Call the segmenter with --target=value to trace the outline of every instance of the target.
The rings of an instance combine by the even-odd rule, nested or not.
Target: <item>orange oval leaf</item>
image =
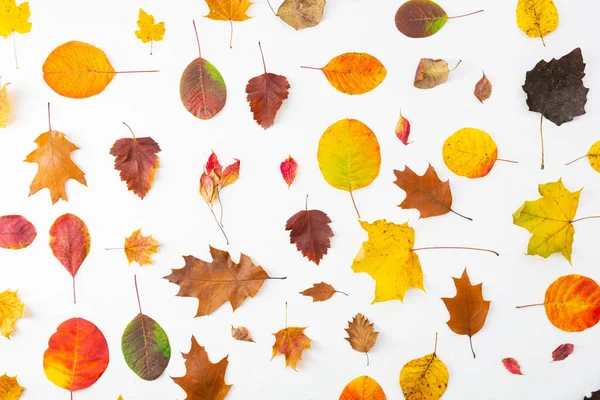
[[[386,396],[379,383],[369,376],[360,376],[348,383],[340,396],[339,400],[386,400]]]
[[[544,303],[547,316],[551,323],[558,328],[564,331],[571,332],[579,332],[587,329],[597,324],[600,319],[600,286],[593,280],[584,276],[573,274],[560,277],[551,284],[546,291]]]

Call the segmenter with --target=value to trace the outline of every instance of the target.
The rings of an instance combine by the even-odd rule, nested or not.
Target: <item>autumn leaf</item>
[[[65,185],[69,179],[73,179],[84,185],[87,185],[83,171],[71,160],[70,153],[79,149],[79,148],[65,138],[65,134],[52,129],[49,122],[49,131],[41,134],[35,141],[38,147],[26,157],[25,162],[38,163],[38,168],[37,173],[30,186],[29,197],[45,187],[49,189],[53,205],[60,199],[67,201],[67,197]],[[48,104],[48,116],[50,122],[50,109]]]
[[[369,376],[359,376],[346,385],[340,396],[339,400],[386,400],[386,396],[379,383]]]
[[[298,168],[298,164],[293,157],[289,156],[280,164],[280,170],[283,178],[287,184],[289,189],[294,180],[295,180]]]
[[[131,236],[125,239],[124,250],[129,263],[136,262],[141,266],[146,265],[152,265],[151,255],[157,253],[158,248],[160,245],[157,241],[153,239],[152,235],[147,236],[143,236],[140,228],[131,234]]]
[[[0,399],[7,400],[18,400],[25,389],[19,384],[16,377],[10,377],[5,374],[0,377]]]
[[[251,334],[247,328],[242,326],[235,328],[231,325],[231,334],[233,339],[240,341],[253,342],[254,344],[254,341]]]
[[[111,148],[110,154],[115,157],[114,168],[119,171],[121,180],[127,183],[127,187],[142,199],[146,196],[152,186],[156,171],[160,164],[157,154],[161,149],[159,145],[150,137],[137,138],[129,126],[124,123],[131,130],[132,138],[121,138],[116,141]]]
[[[64,214],[56,219],[50,230],[50,246],[54,255],[71,275],[73,280],[73,295],[74,303],[76,303],[75,281],[75,277],[81,265],[89,253],[90,245],[90,237],[88,229],[84,222],[78,217],[72,214]]]
[[[313,286],[299,293],[305,296],[309,296],[313,298],[313,302],[320,302],[325,301],[331,298],[335,293],[339,293],[343,294],[347,296],[347,294],[343,292],[337,291],[334,287],[329,284],[322,282],[313,284]]]
[[[277,12],[276,12],[271,8],[274,14],[287,24],[297,30],[316,26],[321,22],[326,1],[327,0],[285,0],[280,6]],[[270,8],[271,6],[270,2],[267,0]]]
[[[572,344],[566,343],[568,344],[562,344],[557,347],[552,353],[552,360],[555,361],[561,361],[565,359],[571,355],[573,353],[574,349],[574,345]]]
[[[124,400],[121,394],[117,400]]]
[[[304,350],[311,348],[311,339],[304,334],[305,327],[287,327],[274,334],[275,338],[275,342],[273,346],[272,359],[282,353],[285,357],[286,363],[286,367],[290,367],[295,370],[298,363],[302,358],[302,354]]]
[[[265,130],[273,125],[277,114],[283,102],[288,96],[290,86],[288,81],[285,76],[267,72],[261,45],[259,41],[259,46],[263,62],[264,74],[251,78],[248,82],[246,87],[247,99],[256,122]]]
[[[223,358],[216,364],[210,362],[204,347],[200,346],[192,335],[192,342],[190,351],[186,354],[182,354],[185,360],[186,374],[182,377],[178,377],[172,378],[174,382],[182,388],[187,394],[186,400],[224,400],[232,385],[227,385],[224,380],[226,371],[228,364],[228,357]]]
[[[95,324],[81,318],[72,318],[59,325],[56,331],[49,339],[48,348],[44,353],[43,362],[44,371],[48,380],[57,386],[73,392],[86,388],[94,384],[104,373],[109,363],[109,350],[105,337]]]
[[[165,31],[164,22],[155,23],[154,15],[148,14],[140,7],[137,24],[139,28],[135,33],[136,37],[144,43],[150,42],[151,46],[150,55],[152,55],[152,49],[154,41],[162,41]]]
[[[213,20],[224,21],[229,21],[230,25],[230,48],[232,48],[233,32],[233,21],[240,22],[252,18],[247,15],[247,10],[253,3],[247,0],[205,0],[210,9],[209,13],[205,17]]]
[[[393,170],[397,179],[394,183],[406,192],[406,197],[399,206],[404,209],[414,208],[419,210],[421,218],[437,216],[452,212],[466,219],[471,220],[471,218],[466,217],[452,210],[452,196],[449,181],[441,181],[438,176],[433,167],[429,165],[427,170],[421,177],[413,172],[407,165],[403,171]]]
[[[356,212],[360,219],[360,214],[354,200],[353,191],[366,187],[379,175],[381,160],[380,147],[377,138],[372,130],[359,120],[351,119],[343,119],[330,126],[322,135],[319,142],[317,157],[322,175],[329,184],[338,189],[348,191],[351,196]]]
[[[139,313],[126,327],[122,335],[121,343],[122,353],[129,368],[142,379],[147,381],[151,381],[155,380],[161,376],[168,365],[171,354],[171,348],[167,335],[161,326],[153,319],[147,315],[143,314],[141,305],[136,276],[134,276],[135,288],[138,303]]]
[[[414,83],[413,83],[416,88],[423,89],[430,89],[446,82],[450,72],[457,68],[461,61],[451,70],[448,68],[448,64],[445,60],[437,59],[421,58],[415,74]]]
[[[540,37],[545,47],[544,37],[555,30],[558,25],[559,20],[558,11],[552,0],[519,0],[517,5],[516,14],[516,19],[518,27],[530,37]]]
[[[0,293],[0,333],[5,337],[10,339],[10,334],[15,331],[14,325],[18,319],[22,318],[24,314],[24,304],[19,299],[16,291],[5,290],[4,292]]]
[[[446,166],[457,175],[469,178],[478,178],[486,176],[491,170],[498,159],[497,155],[498,151],[496,144],[489,134],[481,130],[473,128],[462,128],[447,138],[443,146],[443,156]]]
[[[409,121],[403,116],[400,111],[400,116],[395,128],[395,133],[398,138],[404,145],[408,145],[409,143],[408,141],[411,130],[411,126]]]
[[[0,90],[0,128],[6,128],[11,109],[10,103],[8,97],[6,87],[11,83],[5,83]]]
[[[436,353],[437,343],[437,334],[436,336],[436,344],[433,353],[410,361],[404,365],[401,370],[399,378],[401,389],[406,400],[437,400],[441,398],[445,392],[448,384],[449,376],[448,370],[444,363],[440,360]]]
[[[303,256],[318,265],[330,247],[330,240],[333,236],[333,232],[330,227],[331,219],[323,212],[319,210],[308,210],[307,205],[305,210],[301,210],[288,219],[286,223],[285,230],[290,232],[290,244],[296,244],[297,250],[301,252]]]
[[[29,21],[30,15],[29,2],[24,2],[17,6],[15,0],[3,0],[0,6],[0,36],[7,39],[9,35],[13,35],[13,46],[16,69],[18,69],[18,64],[15,40],[15,33],[24,34],[30,32],[32,25]]]
[[[561,178],[557,181],[539,185],[538,188],[541,198],[534,201],[526,201],[513,215],[513,224],[520,226],[528,230],[533,235],[529,241],[527,255],[539,255],[546,258],[555,253],[561,253],[570,264],[575,231],[573,223],[583,219],[574,220],[577,210],[582,189],[576,192],[571,192],[565,188]]]
[[[584,400],[600,400],[600,390],[598,390],[596,391],[591,393],[590,397],[586,396]]]
[[[352,268],[355,273],[366,272],[376,281],[374,303],[397,299],[402,301],[407,290],[413,287],[424,291],[422,270],[417,254],[412,251],[415,239],[414,230],[405,223],[400,225],[381,220],[371,223],[359,221],[362,227],[368,234],[368,241],[364,242],[353,262]]]
[[[449,19],[453,19],[475,14],[482,12],[483,10],[476,11],[468,14],[450,17],[446,14],[445,10],[436,3],[430,0],[409,0],[402,4],[395,14],[395,23],[398,30],[407,37],[414,38],[421,38],[428,37],[438,32],[446,23]]]
[[[0,217],[0,247],[3,248],[16,250],[26,248],[33,242],[37,235],[35,227],[25,218],[19,215],[8,215]]]
[[[326,66],[319,68],[302,66],[302,68],[318,70],[322,71],[329,82],[334,88],[343,93],[353,95],[366,93],[374,89],[385,79],[387,72],[382,63],[375,57],[366,53],[345,53],[333,58]]]
[[[502,361],[503,365],[506,369],[508,371],[512,374],[517,375],[523,375],[522,371],[521,373],[521,368],[517,360],[513,358],[503,358]]]
[[[524,308],[544,305],[547,317],[552,324],[563,331],[570,332],[580,332],[596,325],[600,319],[600,286],[593,280],[584,276],[573,274],[560,277],[553,282],[547,289],[543,303],[520,306],[516,308]]]
[[[492,85],[487,77],[484,72],[482,77],[477,83],[474,90],[474,94],[477,99],[482,103],[490,97],[492,93]]]
[[[240,306],[247,297],[255,297],[266,279],[286,279],[284,278],[270,278],[261,266],[256,266],[248,256],[241,254],[239,263],[235,264],[227,252],[210,247],[210,251],[213,261],[209,263],[191,256],[184,256],[185,266],[180,269],[173,269],[171,274],[164,278],[180,286],[177,296],[186,297],[196,297],[199,301],[198,308],[196,316],[209,315],[226,302],[230,302],[234,311]]]
[[[583,158],[587,158],[591,166],[595,171],[600,172],[600,140],[594,143],[586,154],[564,165],[569,165]]]
[[[474,359],[475,355],[472,343],[472,336],[479,332],[483,327],[489,310],[490,302],[483,299],[482,290],[482,283],[472,286],[465,267],[461,278],[453,278],[457,292],[455,297],[451,298],[441,298],[450,314],[450,318],[447,323],[451,330],[456,333],[462,335],[468,335]]]
[[[368,353],[376,343],[379,332],[374,331],[374,324],[369,321],[363,314],[359,313],[358,312],[348,324],[348,328],[345,329],[348,335],[345,339],[349,342],[351,346],[355,351],[365,353],[367,358],[367,366],[370,364]]]

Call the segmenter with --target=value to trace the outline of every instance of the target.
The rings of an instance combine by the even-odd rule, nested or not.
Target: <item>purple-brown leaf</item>
[[[330,238],[333,237],[333,232],[330,227],[331,220],[325,213],[319,210],[302,210],[291,217],[286,224],[286,231],[290,231],[290,243],[295,244],[298,250],[308,259],[318,265],[319,263],[330,247]]]
[[[565,344],[563,344],[557,347],[552,353],[552,357],[553,361],[561,361],[565,359],[573,353],[574,349],[574,345],[569,343]]]

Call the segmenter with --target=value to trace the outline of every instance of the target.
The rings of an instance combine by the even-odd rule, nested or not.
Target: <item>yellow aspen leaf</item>
[[[4,337],[10,338],[10,334],[15,330],[14,326],[15,322],[23,316],[24,305],[18,298],[16,291],[5,290],[4,292],[0,293],[0,332]]]
[[[125,241],[124,250],[129,263],[136,262],[141,266],[146,265],[152,265],[151,255],[157,253],[158,248],[160,245],[157,241],[153,239],[152,235],[147,236],[143,236],[140,229],[133,232],[130,237],[126,238]]]
[[[153,15],[147,13],[142,9],[140,7],[137,24],[140,30],[135,31],[136,37],[140,39],[144,43],[151,42],[151,48],[150,53],[152,56],[152,48],[153,42],[162,40],[165,32],[164,22],[160,22],[156,23]]]
[[[0,399],[5,400],[18,400],[25,389],[19,384],[16,377],[10,377],[5,374],[2,376],[0,376]]]
[[[385,79],[387,72],[382,63],[375,57],[366,53],[345,53],[335,57],[325,66],[321,68],[307,67],[302,68],[321,70],[324,74],[329,82],[334,88],[343,93],[353,95],[366,93],[374,89]]]
[[[368,241],[364,242],[352,265],[353,272],[367,272],[376,282],[374,303],[392,300],[398,300],[402,301],[407,290],[413,287],[424,291],[423,280],[423,275],[419,259],[416,253],[412,251],[415,238],[414,230],[405,223],[400,225],[381,220],[371,223],[359,221],[362,227],[368,234]]]
[[[559,20],[558,11],[552,0],[519,0],[517,5],[516,18],[518,27],[530,37],[540,37],[545,47],[544,37],[548,34],[552,32],[557,28]]]
[[[11,83],[6,83],[0,90],[0,128],[6,128],[11,109],[9,100],[8,98],[6,86]]]
[[[445,392],[449,381],[449,373],[447,367],[439,358],[434,349],[434,352],[417,359],[412,360],[405,364],[401,370],[399,380],[404,396],[408,400],[437,400],[441,398]]]
[[[251,18],[247,13],[248,8],[253,4],[248,0],[205,0],[209,8],[209,12],[205,17],[213,20],[224,21],[229,21],[231,30],[230,33],[230,48],[232,47],[233,25],[232,21],[241,22]]]
[[[571,263],[572,246],[575,232],[573,225],[582,189],[572,193],[564,187],[561,178],[557,181],[538,185],[539,192],[542,197],[534,201],[526,201],[513,215],[513,223],[526,229],[532,234],[527,251],[527,255],[539,255],[546,258],[555,253],[560,253]]]
[[[473,128],[464,128],[459,130],[447,138],[443,146],[443,156],[446,166],[453,172],[458,175],[470,178],[477,178],[485,176],[490,172],[496,161],[498,152],[496,144],[490,136],[485,132],[481,130]]]

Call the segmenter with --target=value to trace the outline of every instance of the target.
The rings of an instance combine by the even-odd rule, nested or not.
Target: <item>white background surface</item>
[[[563,163],[586,153],[599,134],[600,115],[598,98],[600,50],[591,29],[597,22],[597,6],[584,0],[558,1],[560,28],[546,38],[547,47],[519,31],[515,22],[516,1],[471,0],[439,2],[451,16],[485,8],[482,14],[450,22],[434,37],[414,41],[399,34],[392,21],[400,0],[329,0],[321,26],[297,32],[273,16],[264,0],[258,0],[248,11],[255,18],[235,25],[233,51],[228,48],[229,23],[204,19],[208,9],[203,1],[118,1],[30,0],[32,33],[16,36],[21,69],[15,71],[10,40],[0,41],[0,71],[8,86],[14,111],[7,130],[0,132],[1,214],[24,214],[37,228],[38,238],[23,251],[0,251],[0,289],[18,289],[27,312],[10,341],[0,337],[0,372],[16,375],[25,389],[23,400],[68,399],[70,394],[46,380],[41,363],[48,339],[62,321],[77,315],[96,323],[108,340],[112,360],[105,374],[93,387],[74,394],[77,399],[184,399],[186,394],[168,377],[186,373],[180,352],[188,352],[192,333],[214,362],[229,354],[226,382],[234,385],[227,399],[336,400],[347,382],[366,373],[380,382],[389,400],[402,398],[397,376],[405,362],[432,352],[435,332],[440,332],[438,354],[451,372],[445,399],[476,400],[552,399],[577,400],[600,388],[598,326],[581,333],[565,333],[550,325],[542,307],[516,311],[514,305],[541,302],[548,285],[560,276],[575,272],[600,280],[597,253],[599,226],[594,220],[577,223],[572,267],[558,254],[546,260],[525,255],[529,232],[512,224],[511,214],[525,201],[538,198],[537,184],[562,179],[569,190],[584,187],[577,217],[600,214],[600,177],[585,160],[566,168]],[[360,119],[375,131],[382,147],[382,172],[372,185],[354,193],[364,220],[408,221],[416,229],[416,246],[455,245],[491,247],[502,255],[462,252],[420,252],[426,293],[410,289],[403,304],[397,300],[371,305],[375,282],[366,274],[354,274],[349,266],[366,235],[357,222],[348,194],[330,187],[321,176],[316,159],[318,138],[330,124],[347,117]],[[208,245],[248,255],[272,276],[288,276],[286,281],[267,281],[255,299],[249,299],[233,314],[228,303],[208,317],[194,318],[197,300],[175,296],[179,288],[160,278],[183,265],[183,254],[209,260]],[[522,87],[525,75],[539,60],[562,56],[580,45],[587,65],[585,83],[591,89],[585,115],[559,128],[545,121],[547,169],[539,171],[539,114],[528,112]],[[160,69],[160,74],[118,75],[102,94],[86,100],[65,99],[54,93],[42,80],[41,66],[52,49],[69,40],[83,40],[104,49],[117,70]],[[88,188],[71,180],[67,185],[69,201],[51,205],[48,190],[27,197],[37,165],[21,162],[35,147],[33,140],[47,129],[46,104],[52,102],[52,125],[80,148],[72,157],[86,174]],[[137,313],[133,279],[137,271],[143,309],[167,331],[174,354],[164,375],[155,382],[144,382],[126,367],[120,348],[122,330]],[[178,95],[180,74],[197,53],[191,18],[197,20],[203,55],[219,69],[227,83],[228,101],[221,113],[209,122],[196,119],[183,108]],[[499,146],[499,156],[520,161],[517,165],[498,163],[485,179],[470,180],[453,175],[444,165],[440,147],[447,136],[468,125],[488,131]],[[405,193],[393,184],[393,170],[408,166],[422,174],[430,161],[442,179],[451,179],[455,210],[475,218],[472,223],[451,214],[420,221],[418,211],[397,208]],[[130,135],[121,122],[129,122],[138,137],[152,136],[162,148],[156,180],[147,198],[141,202],[120,180],[108,150],[116,139]],[[365,51],[379,58],[389,71],[386,79],[376,90],[361,96],[347,96],[334,90],[319,71],[300,70],[299,65],[323,66],[333,57],[347,51]],[[453,281],[466,266],[473,283],[483,282],[484,297],[492,302],[486,325],[473,339],[478,358],[472,359],[467,337],[453,334],[446,325],[448,313],[440,297],[455,296]],[[78,305],[72,305],[71,278],[48,248],[48,230],[55,219],[68,211],[84,219],[91,233],[91,251],[77,275]],[[247,79],[262,73],[257,41],[262,40],[268,71],[286,75],[292,87],[274,126],[266,132],[254,123],[243,93]],[[307,192],[310,206],[329,213],[335,234],[330,251],[318,267],[304,259],[289,242],[284,222],[303,207]],[[240,180],[223,192],[225,226],[233,245],[227,247],[198,191],[199,175],[212,148],[224,163],[241,158]],[[295,370],[285,369],[282,355],[271,361],[272,334],[284,327],[284,302],[289,301],[289,325],[306,326],[313,345]],[[162,243],[153,267],[128,266],[124,253],[103,248],[121,246],[124,238],[139,227]],[[464,60],[446,84],[426,92],[414,88],[411,80],[420,57],[443,58],[451,64]],[[367,315],[381,335],[370,355],[371,365],[344,340],[346,323],[357,311]],[[165,40],[154,45],[154,56],[134,35],[139,6],[166,23]],[[297,293],[322,280],[350,294],[315,304]],[[400,106],[413,125],[413,144],[405,148],[392,133]],[[299,163],[299,176],[289,191],[280,176],[279,163],[290,153]],[[483,68],[494,86],[492,98],[483,106],[471,94]],[[575,343],[575,353],[563,362],[549,364],[551,350],[563,342]],[[248,326],[257,344],[237,342],[230,338],[230,324]],[[500,364],[505,356],[519,359],[525,376],[511,376]]]

